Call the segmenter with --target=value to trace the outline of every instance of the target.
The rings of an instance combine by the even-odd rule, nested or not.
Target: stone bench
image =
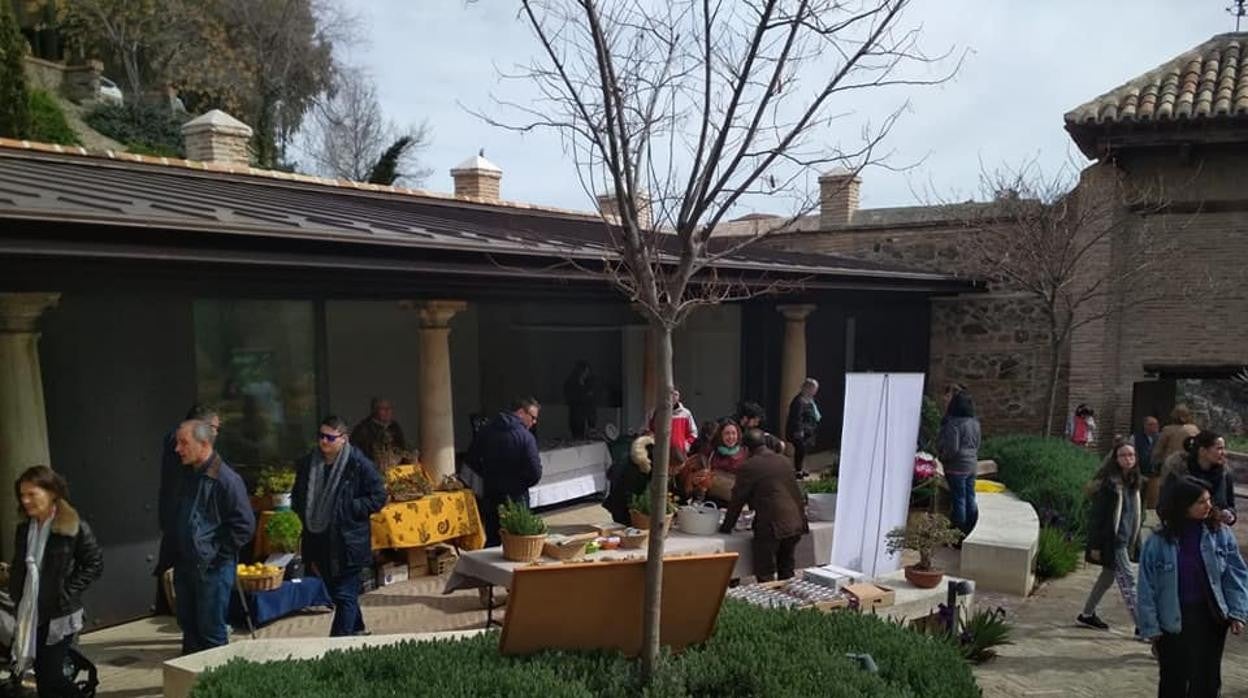
[[[964,540],[961,552],[960,575],[972,579],[980,590],[1000,592],[1024,596],[1028,595],[1035,583],[1034,564],[1038,548],[1039,520],[1033,507],[1010,493],[979,494],[977,498],[979,517],[976,527]]]
[[[295,659],[312,659],[320,657],[330,650],[338,650],[391,645],[406,641],[430,641],[440,639],[459,639],[482,633],[483,629],[478,630],[329,638],[279,638],[246,640],[167,661],[163,664],[163,693],[166,698],[185,698],[189,696],[200,674],[237,658],[259,663]]]

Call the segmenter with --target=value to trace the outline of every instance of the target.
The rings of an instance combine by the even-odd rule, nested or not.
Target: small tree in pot
[[[932,557],[934,549],[939,546],[956,544],[963,538],[963,534],[952,527],[949,519],[941,514],[924,513],[914,519],[910,525],[893,529],[886,534],[887,549],[890,554],[896,554],[905,549],[912,549],[919,553],[920,560],[916,565],[905,566],[905,578],[918,588],[933,588],[943,580],[944,571],[934,567]]]

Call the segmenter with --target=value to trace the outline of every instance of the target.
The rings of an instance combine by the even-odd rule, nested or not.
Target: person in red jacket
[[[680,401],[680,391],[674,389],[671,394],[673,412],[672,416],[670,442],[671,448],[680,455],[682,462],[687,455],[691,447],[698,437],[698,427],[693,415]],[[648,420],[648,429],[651,433],[655,433],[655,413],[652,412]]]

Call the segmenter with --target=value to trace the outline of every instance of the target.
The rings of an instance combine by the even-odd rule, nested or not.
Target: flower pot
[[[650,516],[637,511],[630,509],[630,520],[633,528],[645,530],[649,530],[650,524]],[[670,531],[674,517],[675,516],[670,514],[666,516],[663,529],[663,535],[666,536]]]
[[[837,493],[813,493],[808,495],[808,501],[807,510],[809,519],[815,521],[834,521],[837,497]]]
[[[502,543],[502,554],[505,560],[517,562],[530,562],[538,560],[541,556],[546,538],[546,534],[534,535],[513,535],[504,530],[500,532]]]
[[[273,509],[279,511],[291,510],[292,493],[287,492],[285,493],[276,493],[271,495],[271,504]]]
[[[939,585],[943,579],[944,571],[939,569],[925,570],[917,569],[914,565],[904,567],[904,576],[912,585],[918,588],[930,589]]]

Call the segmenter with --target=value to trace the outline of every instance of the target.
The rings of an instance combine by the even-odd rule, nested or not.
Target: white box
[[[863,573],[829,564],[821,567],[808,568],[802,571],[804,580],[839,590],[841,587],[860,582],[864,579]]]
[[[376,576],[377,582],[377,587],[384,587],[395,583],[407,581],[409,578],[409,571],[406,563],[388,563],[378,567]]]

